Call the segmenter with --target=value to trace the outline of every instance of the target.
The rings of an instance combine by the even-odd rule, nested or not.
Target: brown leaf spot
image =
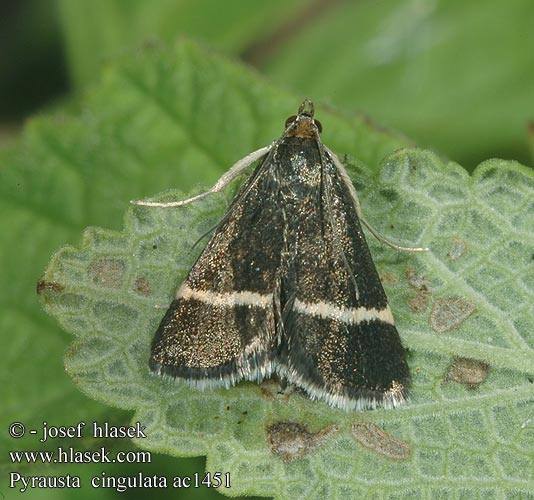
[[[133,290],[138,294],[147,296],[150,295],[151,290],[149,281],[144,277],[140,276],[135,279],[133,286]]]
[[[388,284],[386,285],[398,283],[397,282],[397,277],[393,274],[388,272],[384,272],[380,274],[380,277],[382,284]]]
[[[47,281],[43,279],[42,279],[37,282],[36,286],[36,290],[37,294],[40,294],[45,291],[49,291],[57,293],[64,291],[64,286],[59,283],[51,281]]]
[[[333,425],[328,426],[317,432],[309,432],[305,425],[293,422],[282,421],[269,425],[266,429],[267,442],[272,452],[286,462],[290,462],[299,459],[317,447],[321,445],[338,430],[337,426]]]
[[[445,380],[462,384],[471,389],[475,389],[486,380],[489,372],[489,365],[483,361],[467,358],[457,357],[450,366]]]
[[[258,385],[260,392],[265,399],[271,400],[275,399],[276,394],[280,392],[280,385],[276,381],[271,378],[265,379]]]
[[[90,266],[89,273],[92,277],[94,283],[105,288],[119,288],[123,282],[123,276],[125,269],[125,265],[122,260],[105,258],[101,258],[93,262]]]
[[[356,422],[352,424],[352,434],[357,441],[365,447],[372,450],[378,454],[385,456],[387,458],[395,460],[404,460],[409,457],[411,448],[409,444],[402,440],[398,439],[387,433],[382,428],[372,423]]]
[[[414,268],[408,268],[406,271],[406,276],[408,283],[416,292],[416,293],[408,302],[409,307],[415,312],[423,312],[427,307],[431,292],[431,287],[429,279],[425,276],[421,276]]]
[[[434,331],[438,333],[443,333],[456,328],[464,322],[476,310],[476,306],[462,298],[450,298],[437,300],[434,304],[430,317],[431,326]]]

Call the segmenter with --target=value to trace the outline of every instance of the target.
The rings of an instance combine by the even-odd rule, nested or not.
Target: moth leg
[[[133,200],[129,203],[136,205],[156,207],[172,207],[183,206],[212,194],[219,192],[225,189],[229,184],[234,179],[253,163],[266,155],[271,150],[271,145],[269,145],[253,152],[236,162],[226,173],[222,175],[213,187],[206,191],[190,198],[183,200],[168,202],[154,202],[139,200]]]
[[[377,239],[383,243],[399,251],[420,252],[429,251],[429,248],[423,247],[404,247],[391,242],[381,235],[380,235],[366,219],[361,208],[355,188],[345,168],[335,153],[325,146],[324,149],[328,152],[331,157],[343,180],[346,184],[352,197],[357,216],[360,220]]]

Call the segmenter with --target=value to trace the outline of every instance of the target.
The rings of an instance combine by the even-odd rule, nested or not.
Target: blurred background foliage
[[[184,35],[249,65],[277,85],[300,96],[350,112],[366,114],[377,126],[401,132],[418,146],[430,148],[472,170],[480,161],[492,157],[515,159],[528,165],[533,165],[534,105],[534,29],[534,3],[530,0],[477,0],[469,2],[457,0],[272,0],[268,2],[242,0],[3,0],[0,4],[0,146],[16,141],[25,120],[36,114],[68,105],[99,79],[100,67],[143,46],[171,42]],[[21,399],[17,404],[17,411],[42,394],[43,387],[55,385],[57,394],[35,413],[29,405],[26,412],[37,422],[57,413],[57,404],[75,425],[78,419],[108,421],[115,426],[128,423],[130,413],[109,408],[82,395],[63,372],[61,355],[71,338],[67,334],[47,337],[48,347],[33,364],[46,367],[40,382],[19,380]],[[187,474],[204,469],[204,459],[180,460],[154,455],[154,463],[142,470],[162,475]],[[36,298],[34,316],[19,315],[19,323],[43,330],[60,329],[52,319],[39,312]],[[54,469],[54,475],[69,472],[86,477],[99,474],[103,467],[85,464]],[[26,492],[26,498],[70,498],[70,490]],[[219,497],[214,491],[182,490],[179,498]],[[134,475],[140,468],[136,465],[120,467],[120,475]],[[3,336],[15,330],[15,325],[0,319]],[[24,355],[25,345],[14,340],[13,355]],[[3,390],[9,385],[11,373],[1,370]],[[134,499],[144,491],[130,490],[120,496]],[[150,492],[160,497],[175,497],[172,490]],[[76,492],[79,498],[92,498],[95,491]],[[99,497],[119,495],[113,490],[99,491]],[[129,442],[121,442],[118,449],[134,448]],[[4,481],[0,489],[8,496],[16,492],[6,489]],[[2,474],[14,467],[1,465]],[[17,389],[9,387],[12,399]],[[76,235],[83,228],[71,228]]]
[[[143,44],[168,42],[185,35],[204,42],[217,50],[244,61],[275,82],[293,92],[336,107],[365,113],[383,126],[401,131],[419,146],[431,148],[472,170],[480,161],[492,157],[514,159],[532,165],[532,156],[529,124],[534,118],[534,61],[531,50],[534,45],[534,3],[529,0],[489,1],[431,0],[368,0],[354,1],[332,0],[273,0],[269,2],[252,2],[245,0],[162,0],[151,2],[136,0],[3,0],[0,15],[1,44],[0,49],[0,119],[4,129],[58,97],[75,94],[98,79],[100,65]]]

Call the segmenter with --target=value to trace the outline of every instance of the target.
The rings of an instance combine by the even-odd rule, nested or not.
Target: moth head
[[[299,107],[297,115],[293,115],[288,118],[285,123],[286,133],[288,136],[307,137],[316,137],[316,132],[320,134],[322,131],[322,124],[313,118],[314,112],[314,107],[313,102],[306,98]]]

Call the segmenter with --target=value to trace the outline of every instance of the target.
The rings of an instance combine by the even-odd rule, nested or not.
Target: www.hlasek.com
[[[154,475],[146,475],[142,472],[129,476],[119,476],[109,475],[104,471],[89,480],[92,488],[112,488],[122,493],[130,488],[197,488],[201,487],[214,488],[230,488],[230,474],[221,472],[195,473],[189,476],[176,476],[170,477]],[[151,463],[151,453],[147,451],[118,451],[114,453],[102,446],[97,450],[78,450],[72,447],[59,446],[56,450],[26,451],[18,450],[8,451],[12,464],[58,464],[71,463],[75,464],[88,463]],[[138,422],[132,426],[122,426],[118,427],[94,422],[88,427],[84,421],[74,426],[53,426],[43,421],[43,426],[39,433],[41,443],[67,438],[78,439],[86,435],[95,438],[117,439],[122,438],[146,438],[145,427]],[[55,488],[82,488],[81,477],[70,474],[62,475],[25,476],[13,470],[9,475],[9,487],[25,493],[28,489]],[[15,422],[9,426],[9,435],[17,440],[25,435],[36,435],[38,430],[28,429],[20,422]]]

